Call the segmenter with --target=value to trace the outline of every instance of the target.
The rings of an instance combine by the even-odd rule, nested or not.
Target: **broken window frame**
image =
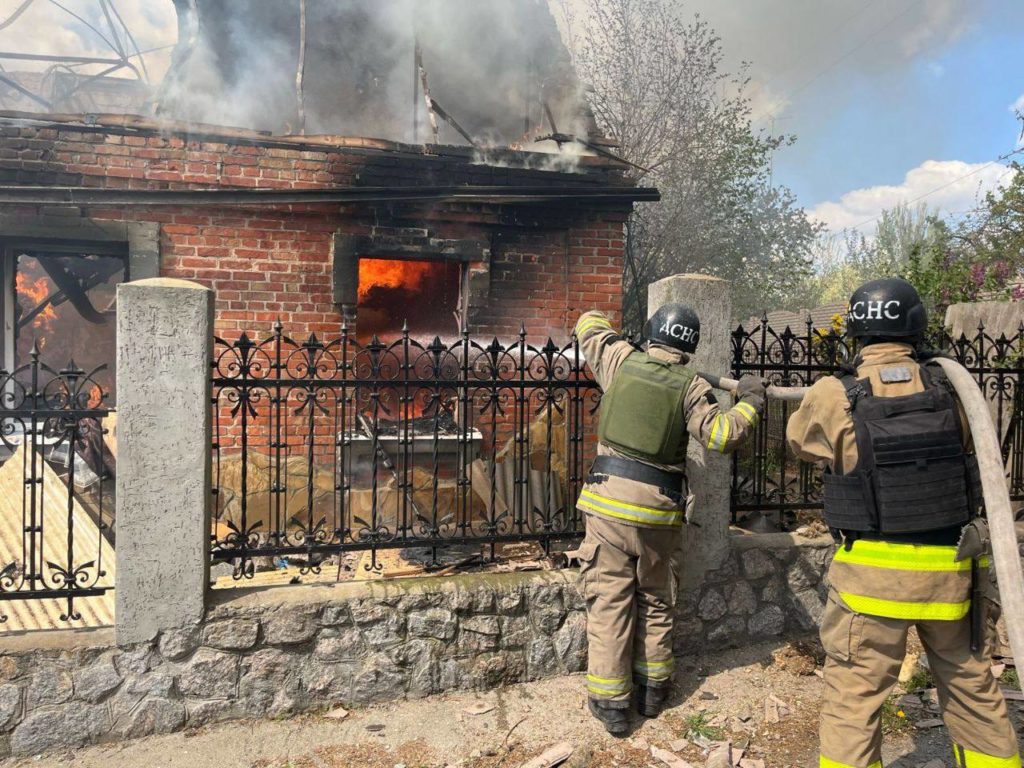
[[[123,262],[123,274],[120,282],[127,283],[131,278],[131,262],[128,243],[122,242],[30,238],[2,238],[0,242],[0,315],[3,319],[2,330],[0,334],[0,361],[4,370],[14,371],[17,339],[15,323],[17,259],[20,253],[32,254],[37,252],[77,254],[82,256],[94,255],[118,258]],[[61,366],[69,361],[51,361]]]

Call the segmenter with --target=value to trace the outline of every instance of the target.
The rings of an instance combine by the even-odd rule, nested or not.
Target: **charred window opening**
[[[35,244],[24,246],[8,246],[3,252],[4,312],[3,364],[10,372],[30,363],[33,349],[37,349],[46,365],[63,367],[72,361],[87,374],[104,365],[92,378],[107,396],[106,404],[113,407],[115,396],[116,307],[116,286],[128,279],[128,260],[123,248],[76,245]]]
[[[421,339],[436,336],[449,339],[460,331],[460,319],[463,315],[461,286],[463,278],[462,263],[450,260],[422,260],[375,258],[360,258],[358,269],[358,294],[356,327],[359,340],[365,343],[375,337],[385,342],[399,338],[406,323],[413,338]]]

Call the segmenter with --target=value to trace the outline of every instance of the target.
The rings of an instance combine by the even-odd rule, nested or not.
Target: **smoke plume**
[[[261,0],[175,0],[179,21],[179,43],[158,100],[158,113],[168,118],[286,133],[329,134],[373,137],[420,143],[434,141],[415,55],[418,45],[432,98],[481,145],[511,144],[552,132],[552,120],[563,133],[587,135],[584,103],[555,23],[545,0],[307,0],[303,74],[304,126],[300,117],[296,84],[300,58],[300,0],[268,3]],[[453,127],[437,118],[441,143],[467,143]]]

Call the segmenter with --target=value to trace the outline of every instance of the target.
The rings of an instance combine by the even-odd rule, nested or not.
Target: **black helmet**
[[[857,289],[851,296],[847,319],[847,334],[854,338],[874,337],[887,338],[898,338],[917,337],[923,335],[927,327],[927,312],[916,289],[904,279],[894,277],[870,281]]]
[[[695,311],[688,306],[678,303],[669,303],[660,307],[645,324],[643,334],[644,340],[671,347],[685,353],[692,353],[696,350],[700,337],[700,321]]]

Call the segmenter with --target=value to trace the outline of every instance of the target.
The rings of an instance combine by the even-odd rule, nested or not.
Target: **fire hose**
[[[1001,605],[1014,659],[1024,659],[1024,580],[1016,533],[1014,515],[1010,502],[1000,444],[985,398],[971,374],[955,360],[936,356],[935,361],[944,371],[964,410],[970,430],[980,470],[992,556],[995,566]],[[767,397],[792,402],[801,402],[808,388],[768,386]],[[700,373],[713,387],[727,391],[736,391],[738,380]]]

